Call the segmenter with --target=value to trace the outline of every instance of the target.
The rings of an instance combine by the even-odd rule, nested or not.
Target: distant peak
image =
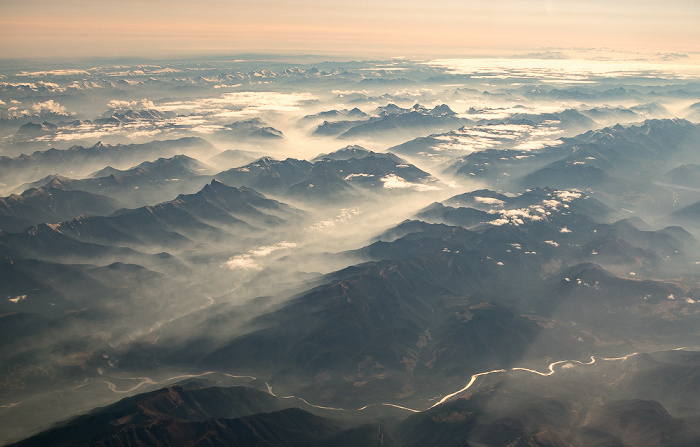
[[[349,150],[366,150],[363,146],[357,145],[349,145],[345,147],[342,149]]]

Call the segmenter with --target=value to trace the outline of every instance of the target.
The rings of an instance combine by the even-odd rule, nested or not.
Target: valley
[[[537,69],[524,77],[519,60],[342,60],[243,56],[239,59],[163,60],[156,65],[94,63],[80,72],[1,70],[0,89],[0,445],[588,445],[695,445],[699,439],[700,227],[696,218],[700,180],[699,72],[683,72],[662,60],[627,71],[580,71],[576,61],[530,60]],[[578,76],[561,78],[560,64]]]

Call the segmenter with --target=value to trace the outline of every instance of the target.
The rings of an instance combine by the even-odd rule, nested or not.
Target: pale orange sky
[[[700,52],[700,0],[576,0],[490,0],[486,1],[360,0],[349,1],[319,0],[240,0],[234,1],[212,0],[121,0],[108,2],[100,0],[0,0],[0,57],[37,57],[132,56],[161,57],[196,54],[230,54],[246,52],[309,53],[348,56],[452,56],[482,54],[508,55],[552,47],[643,49],[667,52]]]

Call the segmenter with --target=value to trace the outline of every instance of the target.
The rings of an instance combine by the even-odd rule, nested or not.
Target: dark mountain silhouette
[[[106,145],[100,142],[91,147],[73,146],[66,150],[52,149],[34,152],[30,155],[24,154],[14,158],[6,157],[0,157],[0,175],[6,184],[25,182],[29,179],[38,179],[44,176],[54,173],[69,175],[74,172],[86,173],[102,168],[106,165],[114,165],[122,167],[132,166],[145,160],[171,156],[184,153],[199,153],[212,155],[215,150],[211,144],[201,138],[189,137],[176,140],[162,141],[153,141],[149,143],[121,145]]]
[[[0,228],[6,232],[17,232],[30,225],[42,223],[56,223],[81,214],[102,215],[109,214],[124,206],[117,201],[107,197],[82,191],[68,191],[50,186],[46,187],[28,189],[20,195],[11,195],[0,199]]]
[[[216,171],[212,168],[190,157],[182,155],[177,155],[169,158],[160,158],[156,160],[142,163],[132,168],[121,170],[109,166],[93,173],[89,178],[79,179],[73,179],[58,175],[52,175],[21,187],[30,187],[49,186],[60,189],[69,190],[80,190],[111,197],[133,206],[162,201],[180,193],[196,191],[206,183],[209,175]]]

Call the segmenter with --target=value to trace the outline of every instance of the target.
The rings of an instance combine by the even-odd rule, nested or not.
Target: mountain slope
[[[74,146],[64,150],[52,149],[34,152],[30,155],[24,154],[16,158],[0,157],[0,175],[8,185],[16,184],[38,179],[53,173],[76,175],[87,174],[108,165],[126,167],[160,157],[166,157],[184,153],[196,153],[213,155],[215,148],[204,139],[193,137],[188,137],[175,140],[159,141],[153,141],[149,143],[121,145],[106,145],[100,142],[91,147]]]
[[[346,431],[344,424],[295,408],[289,408],[290,402],[250,388],[240,387],[221,388],[217,387],[203,388],[192,385],[186,388],[175,384],[167,388],[129,398],[69,422],[61,427],[40,434],[13,445],[19,447],[45,445],[61,446],[78,444],[127,446],[164,445],[183,446],[206,445],[235,446],[309,446],[380,445],[381,441],[375,426],[371,428],[362,426]]]
[[[83,191],[69,191],[49,186],[45,187],[29,189],[25,191],[20,195],[12,195],[0,199],[0,228],[7,232],[16,232],[32,224],[47,223],[54,223],[69,219],[80,214],[107,215],[124,206],[117,201],[107,197]]]

